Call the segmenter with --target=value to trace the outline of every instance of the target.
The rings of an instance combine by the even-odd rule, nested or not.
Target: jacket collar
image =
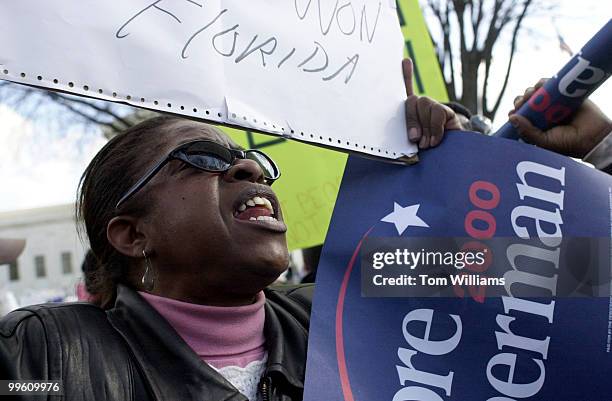
[[[296,307],[289,302],[287,297],[278,298],[278,294],[274,291],[266,290],[266,319],[264,328],[268,353],[268,361],[266,375],[281,380],[276,386],[283,385],[289,393],[303,394],[306,362],[306,356],[308,337],[307,325],[295,318],[304,313],[301,308],[291,309]]]
[[[110,323],[126,341],[148,383],[148,387],[156,400],[211,399],[223,401],[248,401],[233,386],[211,367],[202,361],[180,337],[164,318],[133,290],[119,284],[115,307],[107,312]],[[272,296],[273,300],[267,299],[265,307],[266,315],[265,327],[266,345],[268,352],[268,362],[266,374],[282,382],[290,392],[302,393],[306,356],[307,332],[287,310],[278,299]]]

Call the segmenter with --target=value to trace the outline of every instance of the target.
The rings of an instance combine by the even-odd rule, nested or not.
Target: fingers
[[[449,107],[445,105],[439,104],[441,105],[445,113],[446,122],[443,130],[463,130],[465,129],[462,125],[456,113]]]
[[[548,80],[548,78],[542,78],[536,83],[535,88],[536,90],[543,86]]]
[[[514,110],[516,110],[520,108],[524,102],[524,95],[519,95],[521,96],[516,96],[513,101]],[[526,90],[529,91],[530,89],[534,89],[532,88],[531,87]]]
[[[420,123],[422,132],[421,138],[419,142],[419,148],[426,149],[430,147],[431,139],[432,135],[431,126],[431,117],[432,105],[433,101],[426,97],[419,97],[417,101],[417,111],[418,119]]]
[[[514,109],[510,110],[508,114],[509,116],[513,114],[522,107],[524,103],[528,101],[531,96],[541,87],[545,84],[548,79],[546,78],[542,78],[532,87],[528,87],[525,91],[523,95],[515,97],[513,101]]]
[[[525,91],[523,95],[515,97],[513,101],[514,109],[514,111],[518,110],[531,96],[535,91],[537,89],[534,87],[528,87]]]
[[[454,129],[463,129],[453,110],[427,97],[409,96],[406,102],[406,120],[408,131],[408,137],[411,143],[418,143],[418,148],[425,149],[436,146],[443,140],[445,130]]]
[[[542,131],[538,128],[532,125],[530,121],[524,117],[520,115],[512,115],[509,119],[510,123],[518,130],[520,135],[529,143],[542,147],[547,147],[548,135]]]
[[[419,143],[422,134],[420,125],[418,117],[417,106],[418,97],[413,95],[408,97],[405,104],[406,121],[406,125],[408,130],[408,137],[410,142],[415,143]]]
[[[414,95],[413,82],[413,64],[411,58],[406,58],[402,60],[402,69],[404,80],[406,92],[407,96],[409,97]]]
[[[445,130],[454,129],[462,129],[460,122],[453,110],[427,97],[421,97],[414,95],[413,84],[412,86],[413,65],[411,60],[408,58],[403,60],[402,65],[407,96],[405,104],[405,115],[409,141],[418,144],[418,148],[425,149],[436,146],[443,140]]]
[[[433,147],[437,146],[442,140],[444,133],[446,119],[446,112],[443,107],[431,107],[430,129],[431,137],[430,142],[430,146]]]
[[[413,82],[413,64],[410,58],[402,59],[402,69],[407,97],[405,108],[407,129],[408,129],[408,137],[410,142],[417,143],[421,140],[422,134],[420,123],[418,118],[417,105],[418,97],[414,95]]]

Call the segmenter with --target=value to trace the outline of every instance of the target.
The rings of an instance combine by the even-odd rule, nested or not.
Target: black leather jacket
[[[139,401],[154,400],[180,401],[195,400],[226,401],[248,401],[232,385],[197,356],[166,321],[136,291],[120,285],[114,308],[107,311],[86,303],[52,304],[28,307],[12,312],[0,321],[0,380],[62,380],[64,398],[50,397],[46,399]],[[259,387],[264,399],[286,401],[302,400],[310,310],[313,285],[282,289],[265,289],[265,332],[268,354],[267,368]],[[21,396],[19,400],[41,400],[46,398]]]

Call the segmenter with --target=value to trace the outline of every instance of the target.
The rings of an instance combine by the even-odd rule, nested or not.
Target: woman
[[[281,174],[269,158],[258,152],[242,152],[223,133],[208,125],[172,117],[151,119],[112,139],[95,157],[82,177],[78,209],[98,266],[86,274],[87,288],[99,305],[81,303],[32,306],[11,313],[0,322],[0,380],[62,380],[64,400],[302,400],[312,285],[277,290],[267,288],[287,266],[288,255],[281,209],[269,185]],[[459,128],[454,112],[430,100],[415,96],[407,84],[407,122],[409,139],[425,148],[438,144],[445,129]],[[409,61],[404,66],[408,84],[411,80]]]
[[[92,250],[97,259],[97,268],[86,275],[87,288],[98,304],[68,304],[33,306],[12,313],[0,323],[0,379],[62,380],[65,400],[302,400],[312,286],[277,289],[266,288],[288,267],[288,254],[282,212],[270,184],[281,175],[274,162],[260,151],[241,151],[228,137],[209,125],[172,117],[158,117],[140,124],[110,140],[93,159],[82,177],[78,202],[78,216],[84,224]],[[425,147],[437,145],[444,129],[458,128],[453,111],[426,98],[418,98],[410,92],[407,103],[409,138]]]

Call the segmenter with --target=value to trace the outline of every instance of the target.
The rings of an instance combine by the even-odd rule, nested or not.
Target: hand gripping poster
[[[355,157],[349,159],[318,270],[311,325],[305,396],[306,401],[439,401],[510,400],[579,401],[610,400],[612,394],[611,367],[612,313],[610,287],[612,177],[574,160],[521,143],[464,132],[449,132],[443,144],[434,150],[421,153],[421,162],[408,168]]]

